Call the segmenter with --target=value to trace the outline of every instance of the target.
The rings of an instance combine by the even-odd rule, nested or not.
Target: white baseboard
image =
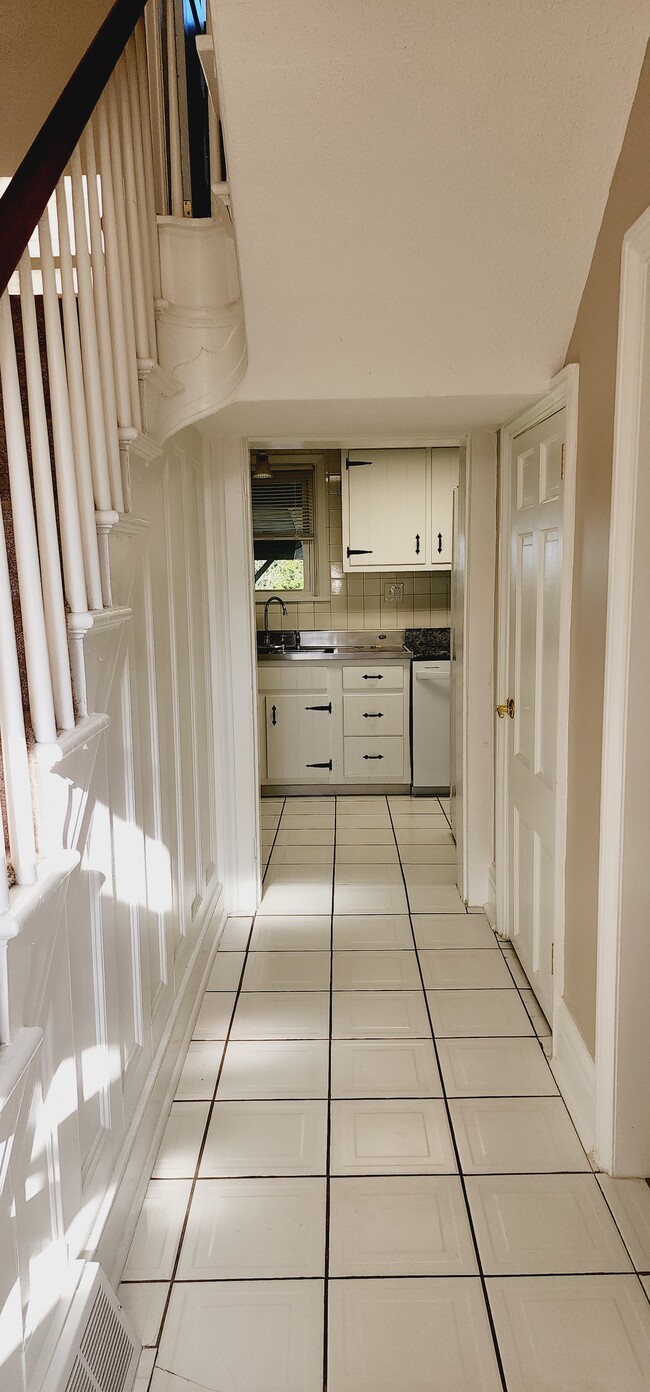
[[[484,911],[493,930],[496,931],[497,926],[496,921],[496,869],[495,864],[493,861],[489,867],[488,876],[488,896],[487,901],[484,905]]]
[[[117,1163],[112,1186],[104,1212],[97,1227],[98,1239],[92,1250],[86,1250],[85,1256],[100,1262],[110,1279],[117,1285],[126,1258],[139,1212],[169,1113],[186,1053],[226,919],[222,884],[216,882],[206,902],[204,922],[167,1025],[164,1031],[137,1110]]]
[[[551,1067],[581,1140],[588,1154],[592,1154],[595,1144],[596,1087],[596,1065],[563,998],[558,996],[554,1005],[553,1034],[553,1056],[551,1060]]]

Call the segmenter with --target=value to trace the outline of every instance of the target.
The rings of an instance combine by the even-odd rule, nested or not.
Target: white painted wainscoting
[[[89,717],[39,753],[48,843],[36,886],[16,890],[10,914],[0,921],[0,1018],[5,1044],[0,1050],[0,1387],[16,1392],[39,1389],[85,1259],[99,1259],[110,1278],[119,1273],[166,1113],[226,911],[220,828],[228,818],[226,794],[215,768],[215,726],[212,708],[212,639],[214,566],[207,566],[206,519],[213,517],[212,466],[204,467],[204,441],[191,427],[172,438],[162,450],[146,437],[132,445],[129,460],[132,514],[122,516],[109,537],[113,607],[98,614],[82,645]]]

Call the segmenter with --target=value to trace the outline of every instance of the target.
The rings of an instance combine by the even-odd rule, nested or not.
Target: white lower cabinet
[[[365,783],[410,784],[409,691],[409,665],[403,661],[392,663],[309,662],[284,660],[260,663],[258,671],[259,701],[260,767],[262,785],[291,785]]]

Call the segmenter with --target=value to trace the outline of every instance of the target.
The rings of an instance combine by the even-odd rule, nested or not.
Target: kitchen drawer
[[[401,781],[409,776],[409,770],[405,766],[408,750],[408,742],[400,737],[375,738],[345,737],[344,742],[344,777],[361,781],[371,780],[390,781]]]
[[[404,694],[371,690],[358,693],[344,694],[344,735],[362,737],[367,740],[368,735],[381,737],[400,736],[404,735]]]
[[[258,689],[260,693],[301,691],[308,692],[326,692],[328,688],[328,664],[324,662],[309,664],[284,659],[276,662],[261,661],[258,665]]]
[[[350,665],[343,665],[343,690],[361,690],[365,691],[380,690],[404,690],[404,667],[398,662],[393,664],[380,665],[371,663]]]

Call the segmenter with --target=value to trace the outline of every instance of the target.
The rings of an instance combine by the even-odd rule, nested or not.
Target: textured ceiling
[[[650,0],[212,0],[249,350],[249,368],[236,396],[254,403],[450,397],[488,422],[502,409],[498,399],[538,395],[565,357],[650,29]],[[447,417],[440,401],[432,415]]]

